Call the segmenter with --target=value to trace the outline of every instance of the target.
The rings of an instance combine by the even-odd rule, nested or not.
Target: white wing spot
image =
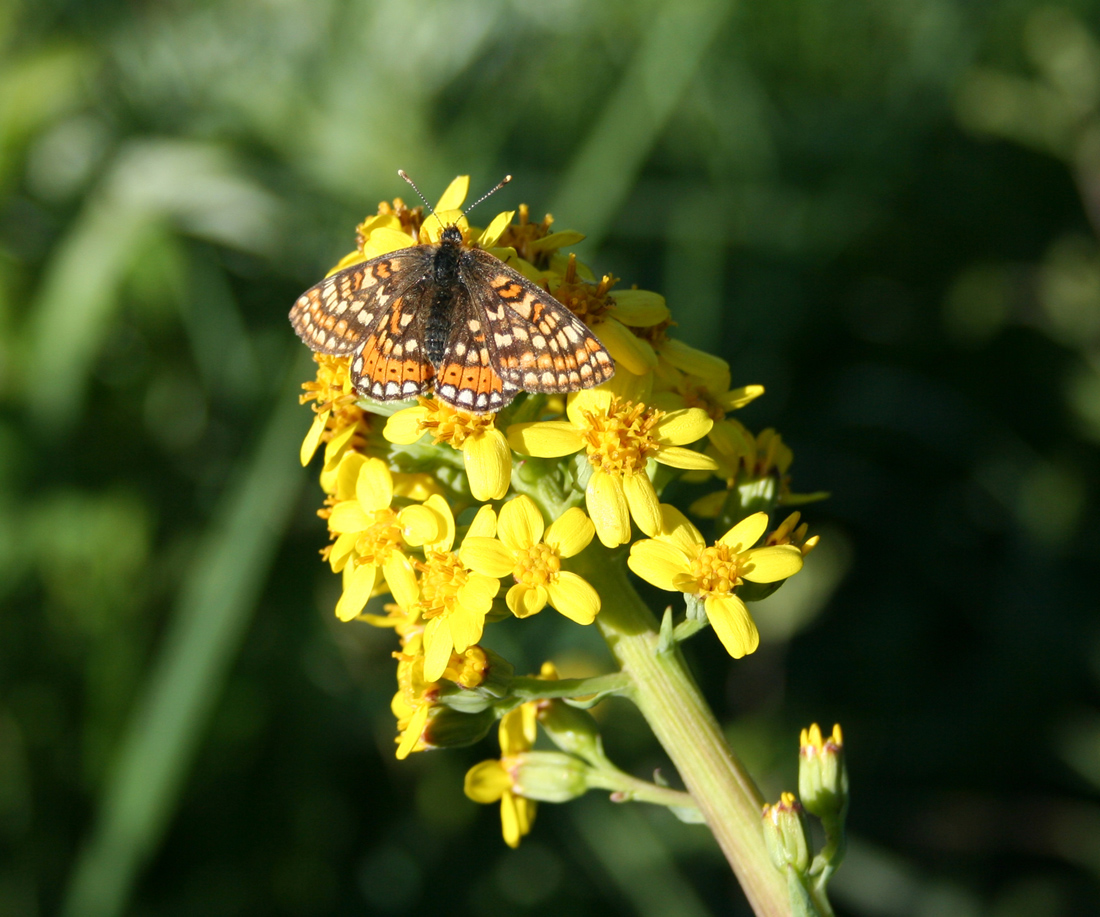
[[[474,394],[473,390],[464,387],[458,394],[457,401],[462,404],[468,405],[472,405],[474,400]]]

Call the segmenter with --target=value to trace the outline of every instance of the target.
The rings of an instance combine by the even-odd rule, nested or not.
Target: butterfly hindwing
[[[502,377],[514,387],[533,392],[567,392],[595,386],[611,378],[614,372],[613,361],[601,343],[577,317],[548,293],[487,252],[474,249],[464,254],[461,271],[464,285],[475,299],[477,318],[483,322],[487,345],[492,352],[494,365]]]
[[[338,271],[312,287],[298,298],[290,313],[290,320],[299,337],[314,351],[334,355],[348,355],[363,345],[373,328],[398,296],[419,280],[430,267],[431,253],[426,246],[412,246]]]
[[[468,289],[460,286],[456,293],[453,310],[453,322],[435,382],[436,397],[460,409],[479,413],[499,411],[515,397],[518,387],[502,378],[494,367],[493,355],[487,341],[488,332],[471,302]]]
[[[423,349],[424,323],[427,307],[425,300],[431,294],[424,283],[416,283],[390,301],[382,320],[377,322],[355,354],[351,364],[351,377],[356,390],[362,394],[379,401],[405,400],[428,392],[435,370]]]

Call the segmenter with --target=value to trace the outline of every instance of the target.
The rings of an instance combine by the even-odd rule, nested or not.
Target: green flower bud
[[[542,703],[539,710],[539,721],[554,744],[564,751],[580,757],[590,762],[602,761],[604,757],[599,729],[595,719],[587,712],[556,699]]]
[[[831,737],[824,738],[818,726],[815,722],[808,730],[802,729],[800,740],[799,765],[799,793],[805,809],[825,822],[842,818],[846,809],[848,797],[848,778],[844,759],[842,734],[839,725],[834,725]]]
[[[587,792],[589,767],[582,761],[573,755],[556,752],[526,752],[506,758],[505,763],[511,774],[514,793],[529,799],[555,803],[566,802]]]
[[[510,693],[514,674],[514,666],[496,653],[479,645],[475,645],[462,654],[454,654],[450,665],[444,673],[444,681],[440,682],[435,703],[465,713],[480,713]]]
[[[810,858],[802,808],[792,793],[784,792],[776,805],[764,805],[763,812],[764,836],[769,853],[775,866],[782,871],[792,869],[799,874],[804,874],[809,866]]]
[[[495,712],[490,708],[474,713],[465,713],[445,707],[440,707],[430,716],[425,725],[421,737],[424,743],[432,748],[447,747],[460,747],[474,744],[486,736],[496,722]]]

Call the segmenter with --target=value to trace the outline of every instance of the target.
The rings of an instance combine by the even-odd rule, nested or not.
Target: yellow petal
[[[313,422],[302,443],[300,450],[300,460],[303,468],[308,464],[318,447],[328,419],[331,415],[331,410],[315,414]]]
[[[646,535],[656,536],[661,529],[661,511],[659,502],[651,480],[643,470],[639,473],[625,475],[623,479],[623,488],[632,518]]]
[[[500,512],[498,527],[500,540],[512,551],[522,551],[539,542],[545,530],[545,523],[542,513],[532,499],[526,495],[520,495],[503,506]]]
[[[717,462],[708,455],[678,446],[661,446],[654,457],[660,463],[673,467],[689,470],[714,471],[718,468]]]
[[[707,596],[704,604],[707,615],[716,633],[729,654],[734,658],[741,658],[755,651],[759,645],[759,634],[756,626],[744,603],[734,594],[715,596]]]
[[[725,504],[729,491],[723,490],[711,493],[694,501],[689,508],[693,515],[704,518],[711,519],[717,518]]]
[[[483,231],[477,241],[479,248],[488,249],[496,245],[501,236],[507,228],[515,215],[515,211],[507,211],[498,214]]]
[[[426,505],[411,505],[401,509],[398,513],[398,519],[402,527],[402,537],[409,546],[418,546],[438,542],[445,534],[447,529],[445,519],[434,509]]]
[[[356,497],[365,510],[376,511],[388,508],[392,502],[393,492],[393,482],[388,468],[381,459],[369,458],[361,467],[356,482]]]
[[[625,289],[612,292],[610,297],[614,303],[614,315],[617,320],[630,327],[645,328],[664,322],[671,316],[664,297],[655,292],[637,289]]]
[[[328,526],[331,531],[338,534],[360,532],[367,528],[373,523],[373,519],[364,510],[358,501],[348,500],[335,504],[328,519]]]
[[[332,439],[325,446],[324,460],[326,469],[333,467],[341,459],[343,451],[356,431],[356,425],[350,425],[335,432]]]
[[[588,582],[578,575],[567,571],[561,571],[547,587],[550,604],[560,613],[579,624],[587,625],[593,622],[601,607],[600,596]]]
[[[500,586],[498,579],[475,571],[469,574],[467,580],[458,590],[457,597],[458,603],[475,613],[484,616],[489,610]]]
[[[642,375],[655,369],[657,362],[656,354],[648,343],[635,335],[624,325],[613,318],[608,318],[594,325],[593,332],[608,351],[617,364],[622,364],[628,371],[637,375]]]
[[[332,570],[337,573],[341,572],[347,561],[352,555],[359,533],[358,531],[340,534],[333,544],[329,554],[329,562]]]
[[[560,557],[572,557],[587,548],[595,534],[595,527],[583,510],[578,507],[572,507],[551,524],[545,533],[544,540]]]
[[[336,606],[336,616],[342,621],[349,621],[355,618],[363,609],[374,589],[378,578],[379,570],[376,564],[363,564],[356,567],[349,577],[345,581],[344,589]]]
[[[490,804],[498,801],[506,790],[510,790],[512,784],[511,779],[499,760],[485,760],[472,767],[467,773],[464,782],[464,792],[467,797],[476,802],[484,804]]]
[[[661,540],[666,540],[683,552],[687,558],[696,558],[707,544],[698,530],[679,509],[670,504],[661,504]]]
[[[335,478],[335,494],[338,501],[356,499],[356,488],[359,472],[363,464],[367,461],[367,457],[359,453],[350,451],[344,453],[337,468]]]
[[[464,564],[475,571],[490,577],[500,578],[513,572],[515,561],[512,551],[495,538],[466,536],[459,551],[459,555]]]
[[[726,392],[720,399],[720,404],[727,410],[734,410],[744,407],[752,401],[764,394],[765,390],[764,385],[754,384],[745,386]]]
[[[719,541],[738,553],[742,552],[756,543],[765,532],[768,522],[767,514],[763,512],[757,512],[743,519],[723,535]]]
[[[606,547],[613,547],[630,542],[630,516],[621,478],[598,469],[592,471],[586,491],[586,503],[588,512],[600,540]]]
[[[460,210],[468,194],[470,181],[470,175],[459,175],[451,182],[438,200],[434,210],[437,212],[451,210]]]
[[[538,712],[534,704],[525,704],[503,715],[498,730],[498,739],[503,755],[509,756],[530,750],[536,741],[537,735]]]
[[[416,442],[425,435],[423,422],[428,415],[428,409],[420,405],[398,411],[389,417],[383,430],[383,435],[386,440],[394,444],[408,445]]]
[[[613,393],[601,386],[593,389],[586,389],[570,395],[567,402],[567,415],[569,422],[578,428],[586,427],[585,413],[593,413],[601,415],[606,415],[610,409]]]
[[[483,631],[485,611],[476,611],[460,600],[459,604],[447,618],[455,651],[461,653],[480,639]]]
[[[441,678],[449,663],[454,647],[449,624],[449,617],[441,616],[429,620],[423,633],[424,653],[424,680],[430,682],[435,682]]]
[[[383,566],[383,574],[390,591],[398,605],[408,609],[419,599],[419,591],[415,574],[410,560],[399,551],[391,551],[390,555]]]
[[[659,443],[666,446],[680,446],[698,441],[709,433],[714,422],[702,408],[689,408],[669,413],[659,419],[654,428],[654,432]]]
[[[558,457],[574,453],[581,449],[583,445],[581,434],[571,423],[560,421],[547,421],[516,424],[509,427],[507,440],[512,449],[523,454],[539,457]]]
[[[511,451],[503,435],[497,429],[489,429],[481,435],[474,436],[465,440],[462,447],[465,467],[472,495],[479,502],[500,499],[507,494],[510,484],[511,462]]]
[[[398,760],[404,760],[414,749],[421,737],[431,709],[430,705],[425,703],[421,705],[415,710],[402,734],[400,742],[397,749],[396,756]]]
[[[564,230],[551,233],[541,238],[530,241],[527,247],[532,252],[555,251],[562,248],[573,246],[587,238],[584,234],[574,230]]]
[[[369,240],[363,245],[363,253],[368,259],[377,257],[412,246],[414,241],[407,232],[385,227],[380,227],[371,233]]]
[[[636,542],[632,545],[628,559],[628,566],[635,574],[658,588],[668,591],[680,591],[676,584],[676,577],[690,573],[689,561],[682,551],[672,544],[654,539],[647,539]]]
[[[714,380],[719,382],[729,377],[729,365],[725,360],[672,338],[667,338],[659,347],[661,355],[683,372],[698,376],[708,381]]]
[[[620,366],[616,368],[615,375],[608,381],[598,386],[597,390],[606,391],[624,401],[647,404],[651,404],[654,375],[651,371],[641,375],[635,374]]]
[[[507,605],[515,617],[522,619],[538,613],[544,608],[548,600],[548,592],[544,586],[532,587],[521,583],[517,583],[509,589],[506,598]]]
[[[493,537],[496,533],[497,519],[492,507],[487,505],[479,509],[471,523],[467,532],[467,537]]]
[[[788,544],[752,549],[741,554],[743,563],[741,569],[744,578],[753,582],[768,583],[781,581],[797,573],[803,567],[803,554],[798,547]]]
[[[426,548],[439,551],[450,551],[454,543],[455,531],[455,521],[449,505],[441,495],[432,495],[422,505],[433,511],[437,516],[440,523],[440,533],[438,538],[432,541],[424,542]]]

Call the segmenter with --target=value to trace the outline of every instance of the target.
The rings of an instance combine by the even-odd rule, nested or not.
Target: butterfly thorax
[[[461,290],[459,268],[462,255],[463,237],[458,227],[452,225],[445,228],[432,262],[432,283],[434,292],[425,325],[425,337],[424,344],[426,356],[437,367],[441,364],[456,316],[455,312],[456,298]]]

